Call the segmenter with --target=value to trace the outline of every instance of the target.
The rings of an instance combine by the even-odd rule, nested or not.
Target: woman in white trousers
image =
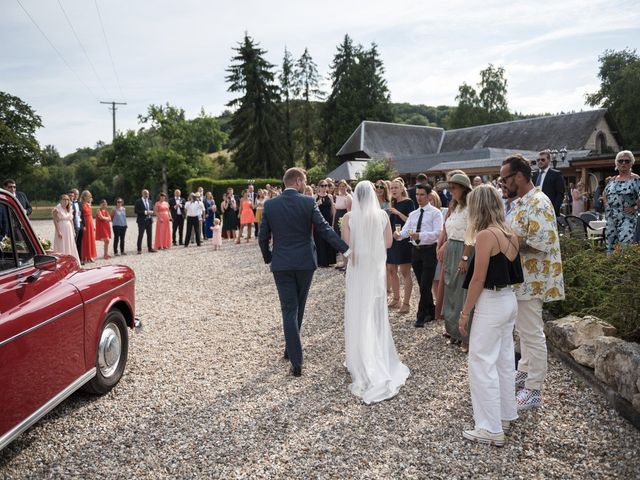
[[[513,386],[515,374],[514,359],[513,330],[517,312],[517,301],[511,285],[524,281],[519,255],[517,237],[510,231],[505,222],[504,206],[497,190],[488,184],[474,188],[468,197],[469,219],[468,237],[476,242],[475,254],[463,285],[469,291],[459,319],[459,327],[462,334],[466,336],[469,323],[469,312],[475,308],[470,336],[468,363],[469,380],[475,425],[475,429],[463,431],[463,437],[469,440],[499,446],[505,445],[505,431],[510,427],[510,422],[518,418]]]

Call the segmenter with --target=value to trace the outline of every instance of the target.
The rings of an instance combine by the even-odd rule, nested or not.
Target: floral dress
[[[605,213],[606,221],[605,236],[607,251],[612,251],[616,243],[627,244],[632,243],[636,231],[637,221],[637,212],[631,213],[625,213],[623,209],[636,206],[640,195],[640,177],[635,177],[627,180],[613,180],[608,183],[604,191],[607,202]]]

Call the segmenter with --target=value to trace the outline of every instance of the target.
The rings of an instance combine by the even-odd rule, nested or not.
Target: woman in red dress
[[[96,213],[96,241],[103,241],[104,247],[103,257],[106,261],[111,258],[108,254],[109,245],[111,236],[111,230],[110,226],[111,218],[109,213],[107,210],[108,205],[106,200],[104,198],[100,203],[100,209]]]
[[[170,207],[167,201],[165,193],[160,193],[154,207],[157,219],[156,224],[156,228],[154,244],[154,249],[159,250],[167,249],[171,247],[171,217],[169,213],[169,209]]]
[[[88,190],[84,190],[81,195],[81,210],[83,226],[83,233],[80,258],[81,258],[81,263],[92,263],[97,254],[95,240],[95,230],[91,206],[92,196]]]

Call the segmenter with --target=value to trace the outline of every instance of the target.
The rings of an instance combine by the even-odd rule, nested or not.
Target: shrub
[[[374,183],[379,180],[390,180],[398,176],[398,175],[391,160],[387,159],[388,160],[372,160],[368,162],[359,180],[368,180]]]
[[[221,180],[204,177],[187,179],[187,189],[184,193],[185,196],[192,192],[195,192],[201,186],[205,192],[211,191],[216,199],[222,200],[222,195],[226,192],[227,188],[234,188],[234,194],[238,195],[252,182],[255,189],[262,189],[268,184],[274,186],[278,186],[282,184],[282,179],[262,179],[258,178],[254,179],[221,179]]]
[[[569,314],[584,315],[593,315],[607,321],[617,328],[621,336],[627,340],[640,341],[640,296],[637,292],[637,287],[640,283],[640,245],[631,245],[624,249],[620,249],[608,256],[602,247],[583,240],[577,240],[561,237],[561,247],[565,287],[565,301],[546,304],[549,311],[555,315],[562,316]]]

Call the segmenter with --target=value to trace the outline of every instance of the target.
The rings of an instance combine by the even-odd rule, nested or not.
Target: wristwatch
[[[462,255],[462,260],[465,261],[465,262],[469,260],[469,257],[465,255],[463,257]]]

